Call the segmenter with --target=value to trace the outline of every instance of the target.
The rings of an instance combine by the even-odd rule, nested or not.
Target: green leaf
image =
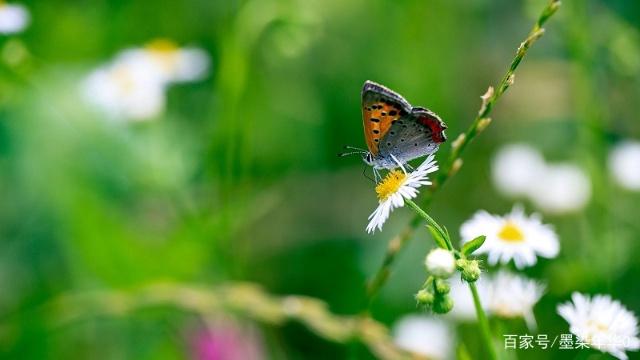
[[[461,251],[466,256],[470,255],[475,251],[482,246],[486,239],[486,235],[481,235],[464,244]]]
[[[430,225],[427,225],[427,228],[431,234],[437,244],[440,248],[447,249],[446,242],[438,230],[434,227]]]

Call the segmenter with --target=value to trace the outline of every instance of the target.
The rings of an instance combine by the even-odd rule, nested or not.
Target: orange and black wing
[[[391,125],[397,122],[400,118],[408,116],[411,112],[412,107],[402,96],[391,90],[379,84],[370,81],[366,81],[362,90],[362,102],[363,124],[366,142],[369,150],[373,155],[377,155],[379,151],[379,144],[391,127]]]

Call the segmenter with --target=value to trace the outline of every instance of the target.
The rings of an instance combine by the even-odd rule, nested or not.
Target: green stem
[[[447,246],[448,250],[453,251],[453,247],[448,235],[433,218],[429,215],[415,203],[411,200],[405,198],[405,202],[417,212],[417,214],[426,220],[428,224],[435,228],[445,241]]]
[[[498,86],[496,91],[484,100],[476,116],[467,131],[460,136],[453,144],[453,148],[447,161],[432,185],[425,194],[426,198],[423,204],[428,205],[433,197],[434,193],[444,185],[459,169],[462,164],[461,156],[468,144],[490,123],[484,122],[485,126],[479,127],[483,120],[487,120],[494,106],[513,82],[515,71],[534,42],[544,34],[543,26],[547,21],[558,9],[561,1],[551,0],[541,13],[538,19],[529,33],[518,49],[507,71]],[[390,241],[385,260],[368,287],[368,299],[373,298],[386,282],[397,254],[404,248],[409,241],[414,231],[420,223],[420,216],[415,216],[407,226]],[[375,286],[370,285],[375,283]]]
[[[468,285],[472,294],[478,321],[483,339],[490,359],[496,359],[497,357],[493,346],[492,337],[488,320],[481,303],[477,288],[474,282],[468,282]],[[455,250],[447,233],[443,231],[440,225],[427,213],[411,200],[405,199],[405,202],[416,211],[419,216],[423,218],[432,226],[440,232],[440,234],[445,240],[447,247],[451,252]]]
[[[470,290],[472,294],[473,299],[477,317],[481,332],[481,334],[490,359],[497,359],[496,353],[493,345],[493,341],[489,324],[487,317],[482,306],[478,292],[475,283],[469,282],[468,285]]]

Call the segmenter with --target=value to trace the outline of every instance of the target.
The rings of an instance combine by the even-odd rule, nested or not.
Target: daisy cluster
[[[494,184],[499,191],[507,196],[525,198],[530,200],[533,204],[544,212],[556,214],[576,212],[582,209],[590,200],[592,187],[590,179],[582,169],[574,164],[566,162],[562,163],[552,163],[546,162],[542,154],[533,147],[523,144],[511,144],[504,147],[497,152],[492,163],[492,176]]]
[[[441,242],[443,237],[450,241],[448,233],[431,221],[429,227],[440,246],[426,255],[425,264],[429,277],[416,296],[418,303],[440,314],[451,312],[450,320],[467,321],[476,318],[476,310],[466,282],[475,282],[484,311],[497,318],[510,319],[521,318],[530,330],[536,331],[537,325],[533,309],[544,294],[546,284],[515,272],[507,267],[520,271],[538,264],[538,258],[553,259],[561,252],[559,238],[552,225],[544,223],[541,214],[527,214],[522,206],[517,205],[506,215],[493,214],[481,209],[460,226],[462,250],[447,250]],[[558,305],[558,312],[569,324],[569,330],[587,345],[621,359],[627,359],[626,351],[638,350],[640,346],[637,317],[619,302],[606,295],[589,296],[574,292],[571,302]],[[590,195],[590,183],[578,168],[547,164],[532,149],[513,147],[497,157],[498,168],[511,163],[513,173],[506,177],[494,176],[510,194],[535,194],[527,184],[531,180],[528,165],[541,171],[556,172],[558,181],[550,190],[567,191],[566,187],[577,186],[582,195],[570,194],[559,202],[539,200],[538,205],[550,205],[546,210],[566,210],[586,201],[585,188]],[[409,172],[402,166],[397,170],[392,170],[376,187],[378,206],[369,218],[368,232],[380,230],[392,211],[408,203],[417,210],[420,209],[411,200],[417,197],[420,187],[431,184],[427,176],[438,169],[432,154],[415,171]],[[394,329],[395,342],[403,349],[434,359],[446,359],[452,356],[454,344],[452,326],[443,319],[436,319],[422,315],[411,315],[399,320]],[[640,145],[625,143],[611,154],[613,175],[633,185],[636,173],[625,169],[630,165],[637,169],[640,156]],[[466,258],[470,254],[486,256],[489,274],[481,277],[478,260]],[[450,283],[446,280],[460,270],[462,280]],[[568,179],[569,184],[557,185]],[[525,157],[529,163],[521,164]]]
[[[172,84],[196,81],[207,75],[210,63],[209,56],[200,48],[181,48],[169,40],[160,39],[152,42],[143,47],[126,49],[116,55],[114,60],[95,69],[83,80],[82,91],[87,102],[101,110],[112,119],[123,120],[146,120],[158,116],[164,111],[166,100],[166,90]]]

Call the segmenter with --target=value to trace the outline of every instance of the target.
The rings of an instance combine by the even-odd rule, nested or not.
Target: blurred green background
[[[325,300],[335,314],[359,313],[366,279],[380,266],[389,238],[402,229],[413,214],[407,209],[396,210],[381,233],[365,234],[366,219],[376,204],[372,183],[363,176],[360,159],[336,157],[343,145],[363,146],[359,88],[369,78],[401,92],[411,103],[429,107],[445,119],[451,141],[471,123],[487,85],[497,83],[546,1],[342,0],[150,1],[47,1],[24,1],[32,21],[22,34],[0,36],[0,357],[13,359],[76,358],[119,359],[158,359],[193,358],[189,332],[200,320],[176,310],[152,310],[116,317],[97,316],[62,326],[50,326],[50,315],[41,308],[61,294],[92,289],[131,289],[160,280],[211,285],[237,281],[257,282],[273,294],[304,294]],[[505,214],[515,202],[499,194],[490,180],[491,157],[504,143],[523,142],[537,147],[548,159],[574,162],[586,170],[593,184],[593,196],[585,210],[565,215],[544,215],[560,234],[561,256],[543,261],[526,273],[548,283],[548,291],[536,308],[539,328],[550,334],[567,333],[567,323],[556,314],[555,307],[573,291],[609,293],[635,312],[640,312],[640,259],[639,194],[620,189],[609,176],[605,159],[612,146],[622,139],[640,139],[637,105],[640,100],[640,1],[570,0],[565,3],[519,68],[515,83],[496,108],[491,126],[467,149],[463,169],[437,195],[428,211],[455,232],[478,209]],[[169,87],[164,114],[143,122],[112,122],[83,103],[77,86],[86,74],[125,48],[141,46],[157,37],[204,49],[211,57],[210,73],[204,80]],[[418,231],[408,248],[401,253],[389,282],[373,305],[374,317],[391,326],[398,317],[417,310],[412,296],[425,279],[422,260],[433,243],[425,231]],[[315,359],[372,357],[366,350],[327,342],[294,322],[281,327],[256,324],[267,358]],[[481,348],[474,325],[462,325],[458,337],[472,350]],[[519,359],[565,358],[566,351],[518,351]],[[504,324],[505,332],[525,332],[524,322]],[[436,158],[444,160],[451,147],[445,144]],[[10,57],[17,46],[21,54],[17,62]],[[525,201],[527,211],[539,210]]]

